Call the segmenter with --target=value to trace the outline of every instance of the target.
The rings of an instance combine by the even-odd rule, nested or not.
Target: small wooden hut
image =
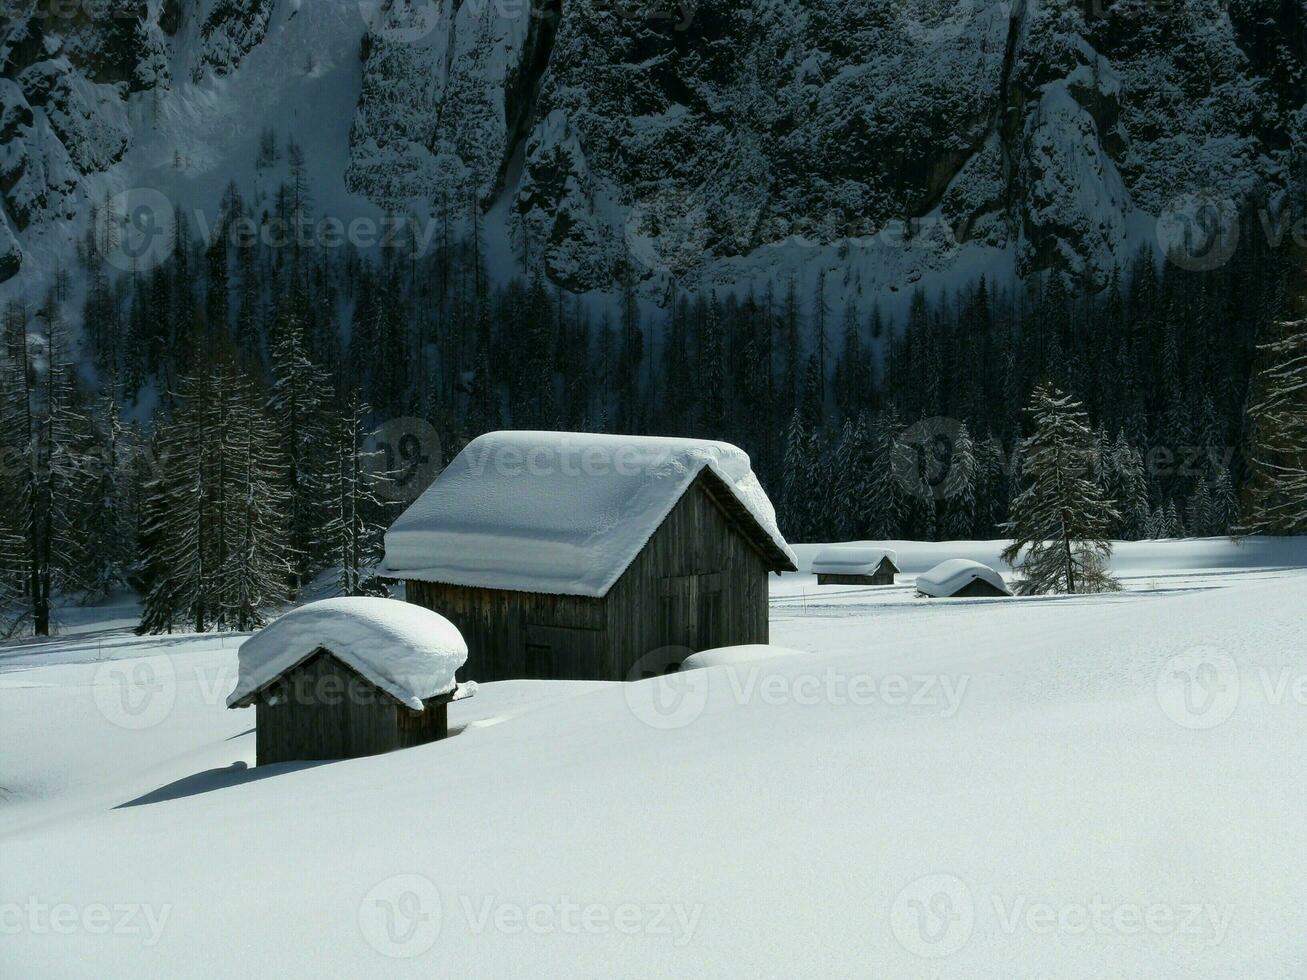
[[[481,682],[515,678],[628,680],[673,670],[691,652],[717,647],[768,642],[768,573],[796,570],[795,557],[777,528],[773,510],[742,451],[727,444],[693,440],[550,432],[495,432],[472,441],[388,531],[382,574],[405,581],[407,600],[446,615],[467,639],[470,653],[463,675]]]
[[[292,610],[245,642],[238,652],[240,671],[237,686],[227,700],[229,708],[256,707],[256,765],[297,760],[343,759],[376,754],[436,741],[448,735],[448,703],[470,695],[473,688],[455,683],[455,670],[466,660],[466,646],[453,625],[436,613],[386,598],[338,598],[310,604]]]
[[[1010,596],[1011,592],[998,571],[984,564],[968,559],[950,559],[935,566],[917,577],[916,588],[920,595],[933,598],[957,598]]]
[[[833,584],[846,585],[893,585],[898,571],[896,553],[892,550],[865,546],[849,545],[826,548],[815,556],[812,563],[812,572],[817,575],[819,585]]]

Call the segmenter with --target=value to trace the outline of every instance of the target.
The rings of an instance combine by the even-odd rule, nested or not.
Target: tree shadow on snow
[[[119,805],[115,809],[151,804],[188,797],[326,764],[337,760],[316,760],[310,761],[282,763],[251,767],[241,760],[228,767],[213,769],[187,776],[165,785]]]

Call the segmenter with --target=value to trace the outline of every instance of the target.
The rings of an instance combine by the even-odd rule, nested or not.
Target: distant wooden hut
[[[896,552],[888,549],[855,545],[829,547],[824,549],[815,556],[812,563],[812,572],[816,574],[819,585],[833,584],[848,585],[892,585],[898,572]]]
[[[950,559],[917,576],[916,589],[920,595],[935,598],[952,598],[1010,596],[1011,592],[998,571],[984,564],[968,559]]]
[[[690,440],[568,433],[498,432],[482,436],[468,445],[388,531],[382,574],[405,581],[408,601],[445,614],[467,638],[470,653],[462,675],[482,682],[512,678],[626,680],[673,670],[691,651],[768,641],[768,572],[796,570],[795,558],[776,526],[774,512],[741,450],[727,444]]]
[[[473,688],[457,685],[454,674],[466,657],[466,647],[454,626],[435,613],[395,600],[375,598],[338,598],[310,604],[292,610],[245,642],[238,652],[240,671],[237,686],[227,700],[229,708],[256,707],[256,763],[351,758],[411,747],[444,738],[448,731],[448,703],[471,694]]]

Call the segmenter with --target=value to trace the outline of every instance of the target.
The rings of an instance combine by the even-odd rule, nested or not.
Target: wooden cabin
[[[457,685],[453,675],[466,657],[466,648],[453,625],[436,614],[390,599],[344,598],[308,604],[291,611],[244,643],[238,653],[240,676],[227,704],[231,708],[255,707],[256,763],[354,758],[407,748],[445,738],[448,732],[448,704],[471,694],[474,688]]]
[[[387,533],[383,574],[405,581],[407,601],[446,615],[467,640],[469,655],[461,675],[481,682],[514,678],[627,680],[675,670],[689,653],[717,647],[768,642],[768,573],[796,570],[795,557],[776,527],[774,512],[741,450],[723,443],[594,434],[502,432],[483,436],[469,444]]]
[[[916,588],[919,595],[934,598],[1006,597],[1012,594],[1000,573],[991,567],[969,559],[950,559],[935,566],[917,577]]]
[[[896,552],[887,549],[863,546],[851,545],[825,548],[814,557],[811,568],[820,585],[834,584],[843,585],[893,585],[898,572]]]

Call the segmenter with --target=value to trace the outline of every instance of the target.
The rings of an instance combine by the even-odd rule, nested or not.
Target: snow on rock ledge
[[[239,677],[226,703],[231,707],[268,684],[320,648],[325,648],[376,685],[414,710],[421,710],[426,699],[451,692],[456,687],[455,673],[467,660],[467,645],[457,628],[441,615],[422,607],[392,599],[368,597],[340,597],[310,603],[291,610],[242,644],[238,651]]]
[[[687,439],[553,432],[503,431],[482,435],[467,446],[386,533],[383,576],[496,589],[598,597],[605,596],[705,467],[721,479],[791,566],[797,560],[777,527],[774,509],[753,472],[747,453],[727,443]]]

